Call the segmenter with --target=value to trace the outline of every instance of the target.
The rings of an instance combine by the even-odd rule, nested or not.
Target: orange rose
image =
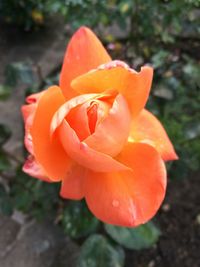
[[[139,73],[130,68],[126,63],[119,61],[112,61],[100,42],[90,29],[82,27],[73,36],[68,46],[61,73],[60,86],[53,86],[42,92],[28,97],[27,104],[22,107],[22,111],[25,123],[25,145],[30,154],[23,167],[24,172],[37,178],[50,182],[56,182],[61,181],[61,197],[78,200],[85,198],[89,208],[94,215],[104,222],[117,225],[133,227],[146,222],[156,213],[164,197],[166,189],[166,173],[164,160],[175,160],[177,156],[167,135],[161,124],[151,113],[144,109],[149,93],[152,81],[153,71],[151,67],[144,66]]]

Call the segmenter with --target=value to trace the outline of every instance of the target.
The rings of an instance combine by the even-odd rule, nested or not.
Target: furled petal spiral
[[[112,107],[110,109],[106,118],[96,126],[95,132],[86,139],[84,141],[87,145],[95,150],[106,154],[112,156],[116,156],[122,149],[124,145],[127,141],[130,129],[131,117],[126,101],[122,95],[118,95],[115,100]]]

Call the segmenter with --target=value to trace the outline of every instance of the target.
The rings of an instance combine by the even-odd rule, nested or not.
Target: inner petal
[[[111,96],[109,94],[108,96],[104,96],[104,97],[103,101],[99,99],[99,97],[91,99],[82,104],[80,104],[71,109],[65,117],[66,120],[70,126],[76,133],[80,141],[84,140],[92,134],[94,133],[98,124],[103,121],[103,120],[107,115],[111,106],[112,101],[110,100]]]
[[[92,132],[90,136],[83,141],[93,149],[111,156],[116,156],[120,152],[127,140],[129,135],[131,119],[130,112],[126,101],[122,95],[118,95],[115,99],[111,109],[107,103],[107,109],[105,102],[101,101],[98,107],[99,119],[96,123],[94,132]],[[100,110],[104,103],[104,109]]]
[[[98,104],[94,101],[92,101],[90,105],[87,109],[88,123],[88,124],[90,131],[91,134],[94,133],[96,125],[97,120],[97,116]]]
[[[70,126],[76,133],[79,138],[80,141],[84,140],[86,138],[90,135],[90,130],[89,126],[88,121],[87,109],[88,103],[86,103],[82,105],[79,105],[70,110],[71,111],[67,114],[66,119]]]

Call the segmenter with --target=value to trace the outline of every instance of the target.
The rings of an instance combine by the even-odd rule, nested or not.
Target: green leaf
[[[124,251],[120,248],[115,248],[109,244],[109,243],[106,238],[101,235],[92,235],[83,243],[78,261],[78,267],[123,267],[124,265]]]
[[[158,241],[160,234],[160,230],[152,223],[154,222],[150,222],[135,228],[126,228],[110,225],[105,224],[105,229],[109,236],[111,236],[115,241],[121,245],[123,245],[125,248],[138,250],[151,247],[154,244]]]
[[[99,224],[99,221],[91,214],[86,205],[84,201],[74,202],[76,201],[72,201],[67,204],[67,206],[64,211],[63,216],[62,222],[64,229],[67,234],[73,238],[79,238],[95,232]]]
[[[0,124],[0,146],[1,146],[10,138],[11,134],[11,133],[10,129],[6,126],[2,124]]]

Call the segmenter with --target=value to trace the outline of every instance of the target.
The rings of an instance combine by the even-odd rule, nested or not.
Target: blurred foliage
[[[5,100],[10,96],[12,89],[13,88],[9,86],[4,84],[0,84],[0,100]]]
[[[11,134],[11,133],[10,129],[6,126],[2,124],[0,124],[0,146],[1,146],[10,138]]]
[[[195,60],[183,53],[181,54],[176,51],[174,53],[161,50],[151,57],[152,66],[155,66],[155,80],[151,97],[148,103],[148,108],[152,110],[160,119],[164,125],[173,143],[180,158],[178,161],[169,164],[170,170],[170,177],[182,178],[187,176],[190,170],[197,171],[200,167],[200,146],[199,142],[200,134],[200,128],[199,124],[200,120],[199,104],[200,98],[200,77],[198,74],[200,71],[199,62]]]
[[[0,150],[0,172],[6,171],[9,167],[10,169],[10,164],[9,160],[7,156],[4,152]]]
[[[13,210],[11,200],[8,194],[5,190],[1,184],[0,185],[0,214],[11,215]]]
[[[0,0],[0,19],[6,22],[21,26],[26,31],[44,24],[48,21],[48,15],[63,16],[69,25],[71,32],[83,24],[98,29],[109,50],[113,57],[127,61],[132,67],[139,69],[142,64],[149,63],[155,68],[153,86],[147,106],[162,122],[179,155],[180,159],[167,165],[170,178],[180,178],[187,177],[191,171],[200,170],[200,111],[199,107],[200,99],[200,41],[199,37],[200,29],[200,0],[185,0],[181,1],[159,0],[110,0],[106,1],[90,0],[9,0],[5,1]],[[10,214],[16,209],[42,220],[45,217],[50,217],[63,228],[65,233],[83,244],[79,260],[79,267],[94,267],[98,266],[119,267],[124,266],[124,253],[122,247],[116,247],[116,243],[128,249],[140,249],[147,248],[156,243],[160,235],[159,229],[151,222],[134,229],[124,228],[108,225],[104,225],[91,215],[84,201],[79,202],[65,201],[59,198],[59,184],[55,183],[49,184],[29,177],[20,171],[18,165],[15,176],[8,180],[9,189],[0,181],[0,213]],[[14,62],[6,67],[4,84],[0,85],[0,101],[8,98],[14,87],[20,82],[29,86],[27,93],[35,92],[47,86],[58,83],[59,71],[41,81],[39,86],[35,82],[35,78],[31,64],[23,62]],[[11,135],[10,130],[0,123],[0,177],[7,178],[5,174],[11,165],[9,157],[2,148]],[[97,232],[103,235],[92,234]],[[115,31],[111,26],[115,25]]]
[[[27,62],[14,62],[12,63],[7,65],[5,71],[5,82],[6,86],[12,87],[16,86],[19,82],[26,85],[31,85],[35,82],[36,82],[34,73],[33,72],[32,68],[31,63]]]
[[[62,217],[62,223],[64,230],[66,234],[73,238],[77,238],[84,237],[96,231],[97,231],[98,225],[99,225],[99,221],[91,214],[87,207],[86,203],[83,201],[72,201],[68,202],[66,207],[64,210]]]
[[[53,184],[45,183],[37,179],[31,179],[24,173],[20,170],[18,170],[16,175],[17,179],[11,188],[10,196],[12,200],[13,208],[21,211],[25,213],[29,213],[30,215],[35,217],[41,221],[44,217],[49,218],[56,217],[56,214],[59,207],[59,197],[58,199],[59,191],[59,183]]]
[[[110,244],[106,238],[104,236],[100,235],[92,235],[83,243],[80,254],[78,264],[77,266],[80,267],[123,267],[124,265],[124,253],[122,249],[120,248],[116,248]]]
[[[129,228],[121,227],[105,224],[105,229],[109,236],[113,239],[119,244],[123,246],[128,249],[132,249],[139,250],[151,247],[154,244],[158,241],[160,235],[160,231],[155,225],[153,222],[149,222],[145,224],[135,228]]]
[[[178,35],[181,33],[187,34],[192,32],[193,36],[200,32],[200,25],[198,8],[200,7],[200,0],[184,0],[180,1],[176,0],[172,1],[168,0],[151,0],[147,1],[139,0],[62,0],[8,0],[6,1],[0,0],[0,10],[1,18],[8,23],[17,24],[23,26],[26,30],[30,29],[35,25],[40,25],[44,23],[48,15],[56,14],[64,16],[67,23],[70,23],[71,27],[75,29],[82,25],[87,25],[91,27],[101,26],[99,25],[108,26],[114,23],[119,25],[123,31],[129,29],[128,31],[129,38],[144,39],[149,38],[149,41],[154,41],[158,38],[164,42],[169,43],[174,42],[174,36]]]
[[[44,16],[48,13],[47,10],[47,2],[49,1],[43,0],[5,0],[7,1],[1,0],[0,3],[0,19],[4,21],[9,24],[12,24],[17,25],[22,27],[26,30],[30,30],[33,26],[40,25],[42,25],[44,21]]]
[[[159,0],[151,0],[147,1],[139,0],[110,0],[106,1],[104,0],[100,1],[94,0],[72,0],[63,0],[58,2],[54,1],[52,8],[54,12],[59,11],[65,16],[66,20],[73,28],[77,28],[81,25],[87,25],[91,27],[101,26],[99,25],[108,26],[112,24],[118,24],[125,33],[128,30],[129,39],[138,40],[149,39],[150,42],[158,38],[164,42],[169,43],[174,41],[174,36],[184,32],[184,34],[188,32],[195,34],[200,32],[200,22],[197,8],[200,7],[200,1],[198,0],[169,1]]]

